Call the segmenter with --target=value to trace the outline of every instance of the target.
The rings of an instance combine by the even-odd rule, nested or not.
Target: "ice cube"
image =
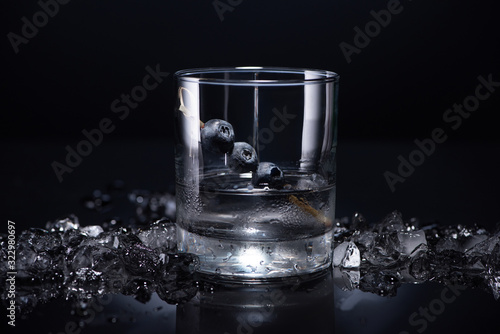
[[[174,250],[176,247],[176,228],[175,224],[170,221],[166,219],[165,219],[154,222],[148,229],[140,231],[138,234],[139,239],[143,242],[144,245],[153,249],[164,247],[170,250]]]
[[[448,236],[444,236],[443,238],[438,241],[435,248],[438,253],[449,251],[462,252],[462,247],[459,241],[455,238]]]
[[[9,271],[8,268],[9,267],[8,262],[8,240],[7,235],[4,235],[0,234],[0,273]]]
[[[429,263],[429,262],[426,256],[417,256],[412,258],[411,263],[408,269],[408,273],[417,281],[424,281],[428,279],[431,273],[431,269]]]
[[[23,242],[19,242],[17,248],[16,266],[19,277],[28,277],[33,273],[31,272],[32,264],[36,261],[37,254],[32,248],[27,246],[27,244]]]
[[[469,239],[473,239],[466,243],[466,247],[471,247],[467,249],[466,255],[469,256],[473,255],[474,256],[479,256],[484,255],[491,254],[497,245],[500,245],[500,232],[499,232],[489,237],[485,238],[484,239],[484,235],[476,235],[469,238]]]
[[[151,249],[147,247],[140,243],[126,245],[122,248],[121,257],[126,269],[131,273],[135,275],[141,275],[144,277],[154,274],[157,265],[160,261],[158,254]]]
[[[348,242],[344,242],[335,247],[333,254],[333,258],[332,263],[334,267],[339,267],[342,262],[345,256],[346,250],[349,243]]]
[[[492,277],[491,277],[489,281],[489,286],[491,287],[495,300],[499,300],[500,298],[500,274],[497,275]]]
[[[62,243],[66,250],[67,253],[76,247],[85,239],[85,235],[84,235],[79,231],[81,230],[74,230],[72,229],[67,231],[62,234]]]
[[[36,252],[55,250],[61,246],[61,240],[60,236],[55,234],[51,234],[45,230],[37,228],[31,228],[28,230],[22,232],[19,241],[20,243],[24,243],[30,247]]]
[[[500,244],[497,244],[494,248],[489,257],[488,258],[488,267],[489,267],[491,271],[495,272],[500,273]]]
[[[487,235],[471,235],[465,239],[462,246],[463,246],[463,250],[466,252],[470,250],[479,244],[489,238],[488,237]]]
[[[102,227],[98,225],[89,225],[91,226],[86,226],[82,228],[81,227],[81,232],[85,234],[90,237],[94,237],[93,238],[97,237],[104,231]]]
[[[362,232],[353,236],[353,241],[354,241],[359,245],[367,249],[371,248],[375,242],[376,236],[378,235],[374,232],[368,231],[364,232]]]
[[[59,219],[53,222],[47,222],[46,227],[46,229],[50,231],[51,232],[64,232],[71,229],[78,229],[79,227],[79,223],[78,218],[74,215],[72,214],[62,219]]]
[[[350,241],[351,242],[344,242],[339,245],[334,249],[333,262],[333,266],[339,266],[345,268],[355,268],[360,266],[360,253],[358,248],[354,242]]]
[[[51,270],[52,268],[52,257],[46,252],[41,252],[37,254],[37,255],[34,262],[33,261],[32,267],[35,271],[41,274]]]
[[[74,271],[78,271],[79,269],[86,268],[92,268],[94,265],[94,250],[95,248],[91,246],[83,246],[78,249],[75,253],[71,260],[71,266]]]
[[[375,233],[370,237],[374,237],[363,252],[363,259],[365,259],[370,263],[374,265],[381,266],[388,266],[396,264],[400,260],[401,256],[400,247],[400,243],[397,231],[387,231],[380,233]],[[371,238],[367,239],[370,240]]]
[[[402,231],[406,229],[402,218],[402,214],[399,211],[395,211],[388,215],[387,215],[383,221],[377,225],[378,232],[381,233],[391,231]]]
[[[165,265],[162,268],[159,277],[156,291],[160,298],[170,304],[184,302],[188,301],[194,297],[198,291],[198,283],[194,278],[193,274],[199,263],[198,259],[195,255],[187,253],[180,253],[176,254],[169,254],[169,258]]]
[[[103,282],[103,275],[102,273],[89,268],[81,268],[73,272],[73,278],[70,285],[73,289],[78,291],[85,290],[88,292],[94,291],[98,288],[102,286]]]
[[[425,235],[425,233],[423,230],[407,232],[398,231],[398,238],[400,242],[400,250],[402,254],[409,256],[414,256],[421,251],[425,250],[425,247],[421,247],[421,245],[427,246],[427,241]]]

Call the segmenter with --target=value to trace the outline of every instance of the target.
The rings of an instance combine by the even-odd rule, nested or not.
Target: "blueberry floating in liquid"
[[[229,122],[219,119],[212,119],[204,123],[204,126],[201,130],[201,140],[203,148],[213,152],[220,153],[229,153],[233,149],[234,143],[234,131],[232,126]]]
[[[251,172],[249,171],[256,172],[258,164],[257,155],[255,149],[249,144],[245,142],[236,142],[231,153],[228,158],[228,166],[234,171],[240,173]]]
[[[283,187],[285,180],[283,172],[276,164],[269,162],[261,162],[258,166],[257,171],[253,174],[252,181],[253,185],[262,187],[263,186],[267,186],[271,188],[279,189]]]

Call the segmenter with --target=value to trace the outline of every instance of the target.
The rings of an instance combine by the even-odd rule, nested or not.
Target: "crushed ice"
[[[141,302],[147,302],[155,291],[163,301],[174,304],[189,300],[198,292],[193,276],[198,261],[193,255],[177,253],[175,243],[175,224],[166,218],[155,221],[146,227],[135,230],[121,227],[105,230],[100,226],[96,225],[81,227],[75,215],[46,224],[46,229],[32,228],[21,232],[17,243],[16,280],[18,292],[16,296],[18,309],[22,312],[28,312],[37,304],[61,297],[86,302],[89,298],[111,293],[116,294],[132,295]],[[6,260],[7,238],[3,234],[0,239],[2,265],[0,271],[0,280],[4,283],[7,276]],[[2,299],[6,300],[5,289],[2,293]]]
[[[345,289],[358,289],[382,295],[395,295],[398,287],[403,283],[419,283],[430,281],[459,285],[479,287],[492,292],[497,301],[500,296],[500,225],[493,234],[480,227],[452,226],[442,226],[435,224],[421,226],[416,218],[405,222],[401,214],[396,211],[377,224],[369,224],[360,213],[355,214],[351,220],[344,218],[337,221],[335,232],[335,245],[333,263],[336,268],[337,282],[343,282],[341,287]],[[353,274],[353,268],[360,273]],[[353,276],[355,281],[349,281]]]
[[[167,302],[175,304],[190,300],[196,295],[198,288],[194,273],[198,259],[190,254],[184,254],[176,252],[175,197],[169,193],[135,191],[126,196],[135,206],[136,218],[135,223],[125,227],[118,217],[98,224],[81,227],[77,217],[72,215],[47,223],[46,229],[32,228],[20,233],[17,243],[17,282],[19,290],[17,305],[20,311],[29,312],[38,304],[57,298],[73,299],[85,303],[90,297],[113,293],[132,295],[141,302],[147,302],[154,293]],[[336,221],[333,263],[335,284],[346,290],[358,289],[380,295],[394,296],[402,283],[419,283],[430,281],[478,287],[492,292],[495,299],[500,299],[500,228],[491,233],[480,227],[425,225],[420,225],[417,219],[404,220],[399,212],[393,212],[377,224],[368,223],[361,214],[357,213],[351,219],[343,218]],[[95,190],[93,194],[82,202],[86,208],[100,212],[112,202],[112,197]],[[3,285],[7,276],[7,235],[0,235],[0,280]],[[110,190],[123,190],[123,185],[119,184]],[[6,291],[2,291],[4,302]]]

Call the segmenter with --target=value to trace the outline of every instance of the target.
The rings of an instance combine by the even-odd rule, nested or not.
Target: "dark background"
[[[112,212],[98,214],[84,210],[79,200],[97,188],[104,189],[113,179],[124,179],[127,189],[171,190],[173,179],[173,137],[174,71],[186,68],[213,66],[288,66],[326,69],[340,73],[337,217],[348,216],[359,210],[374,222],[397,208],[405,218],[417,217],[425,222],[436,221],[442,224],[480,224],[492,230],[499,219],[497,209],[500,198],[498,115],[500,103],[500,88],[454,131],[442,119],[445,111],[474,93],[480,75],[500,82],[500,23],[494,1],[401,0],[403,10],[348,63],[339,46],[343,42],[353,44],[356,27],[363,29],[373,18],[370,12],[387,9],[387,1],[282,1],[244,0],[220,19],[211,1],[92,1],[72,0],[59,8],[59,12],[15,53],[7,37],[10,32],[21,35],[22,16],[31,21],[40,8],[35,0],[14,1],[2,1],[0,25],[3,32],[0,102],[0,130],[2,203],[0,232],[6,232],[8,219],[15,221],[19,231],[30,226],[43,227],[47,221],[72,213],[77,214],[82,225],[99,223],[108,216],[133,214],[132,206],[114,207]],[[372,319],[369,308],[362,308],[348,316],[338,311],[337,328],[342,332],[361,332],[352,322],[364,327],[364,332],[396,333],[408,327],[406,320],[409,314],[439,295],[439,287],[418,303],[419,291],[405,297],[413,302],[389,299],[407,308],[396,315]],[[82,130],[94,129],[104,117],[111,119],[116,127],[93,152],[59,182],[51,166],[54,161],[64,162],[67,144],[73,148],[83,139]],[[444,128],[449,140],[436,146],[435,152],[392,192],[383,177],[386,171],[397,173],[399,155],[407,158],[416,147],[413,140],[429,138],[432,130],[439,127]],[[426,332],[442,332],[444,327],[458,333],[469,324],[493,325],[488,333],[496,332],[498,302],[484,312],[466,307],[485,303],[469,303],[466,299]],[[111,103],[141,83],[148,66],[157,66],[170,75],[121,121],[111,110]],[[492,301],[492,296],[469,291],[472,297]],[[374,322],[392,328],[375,330]],[[41,309],[42,319],[51,312]]]
[[[402,12],[392,16],[391,21],[359,54],[353,54],[351,64],[347,62],[339,47],[340,42],[353,43],[356,25],[363,30],[367,22],[374,20],[369,11],[387,9],[387,1],[243,1],[231,11],[225,12],[221,21],[211,1],[92,1],[72,0],[59,8],[59,12],[27,43],[20,45],[16,55],[6,35],[10,32],[21,34],[23,15],[33,22],[32,17],[40,8],[36,1],[3,1],[7,7],[2,10],[3,51],[5,68],[2,75],[2,137],[7,139],[44,138],[75,140],[80,138],[82,129],[95,127],[102,117],[112,116],[110,103],[142,82],[146,67],[159,64],[162,71],[173,73],[178,69],[212,66],[289,66],[328,69],[341,75],[340,116],[340,138],[345,139],[370,139],[411,140],[429,135],[430,130],[442,124],[442,113],[474,92],[478,76],[491,74],[499,80],[499,23],[493,1],[451,1],[401,0]],[[171,138],[172,106],[172,75],[161,86],[152,92],[113,133],[112,138],[123,137]],[[496,125],[492,120],[500,102],[499,94],[494,94],[452,138],[497,140]]]
[[[3,154],[2,170],[6,219],[39,224],[69,212],[81,213],[76,199],[118,178],[124,179],[130,188],[167,190],[173,181],[173,73],[179,69],[212,66],[288,66],[327,69],[340,74],[337,216],[344,216],[360,210],[372,220],[378,220],[394,209],[401,210],[406,218],[413,216],[429,221],[493,224],[498,220],[493,209],[500,199],[497,156],[500,146],[496,119],[500,104],[500,91],[495,92],[454,131],[443,120],[444,112],[474,93],[480,75],[500,81],[498,23],[494,1],[401,1],[402,10],[357,54],[352,54],[349,63],[338,45],[343,42],[354,45],[355,27],[365,30],[365,25],[374,19],[370,12],[388,9],[386,1],[233,1],[232,11],[224,12],[222,21],[211,1],[70,1],[59,9],[27,44],[20,44],[17,55],[8,39],[8,33],[22,34],[23,16],[33,23],[33,15],[42,9],[37,1],[5,1],[0,20],[4,37],[1,45],[4,58],[2,75],[0,132]],[[440,127],[446,131],[449,140],[437,146],[434,153],[392,192],[384,177],[386,171],[397,173],[399,154],[407,158],[415,148],[414,140],[429,138],[433,129]],[[102,118],[109,118],[115,127],[82,163],[59,182],[51,165],[55,161],[64,163],[67,144],[73,148],[84,138],[82,131],[97,128]],[[122,120],[111,109],[112,102],[142,83],[148,65],[154,69],[158,63],[161,71],[172,73]]]

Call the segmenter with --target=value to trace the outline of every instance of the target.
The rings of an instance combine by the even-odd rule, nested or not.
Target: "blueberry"
[[[261,162],[258,166],[257,171],[253,175],[252,179],[252,183],[256,186],[268,186],[271,188],[278,188],[276,189],[282,188],[285,182],[284,175],[282,171],[276,164],[269,162]]]
[[[236,142],[231,153],[228,158],[228,166],[234,171],[239,173],[250,172],[248,171],[256,172],[258,163],[256,151],[254,149],[251,145],[245,142]]]
[[[232,150],[234,143],[234,131],[232,125],[226,121],[218,119],[213,119],[206,122],[201,130],[202,147],[210,151],[218,153],[228,153]]]

